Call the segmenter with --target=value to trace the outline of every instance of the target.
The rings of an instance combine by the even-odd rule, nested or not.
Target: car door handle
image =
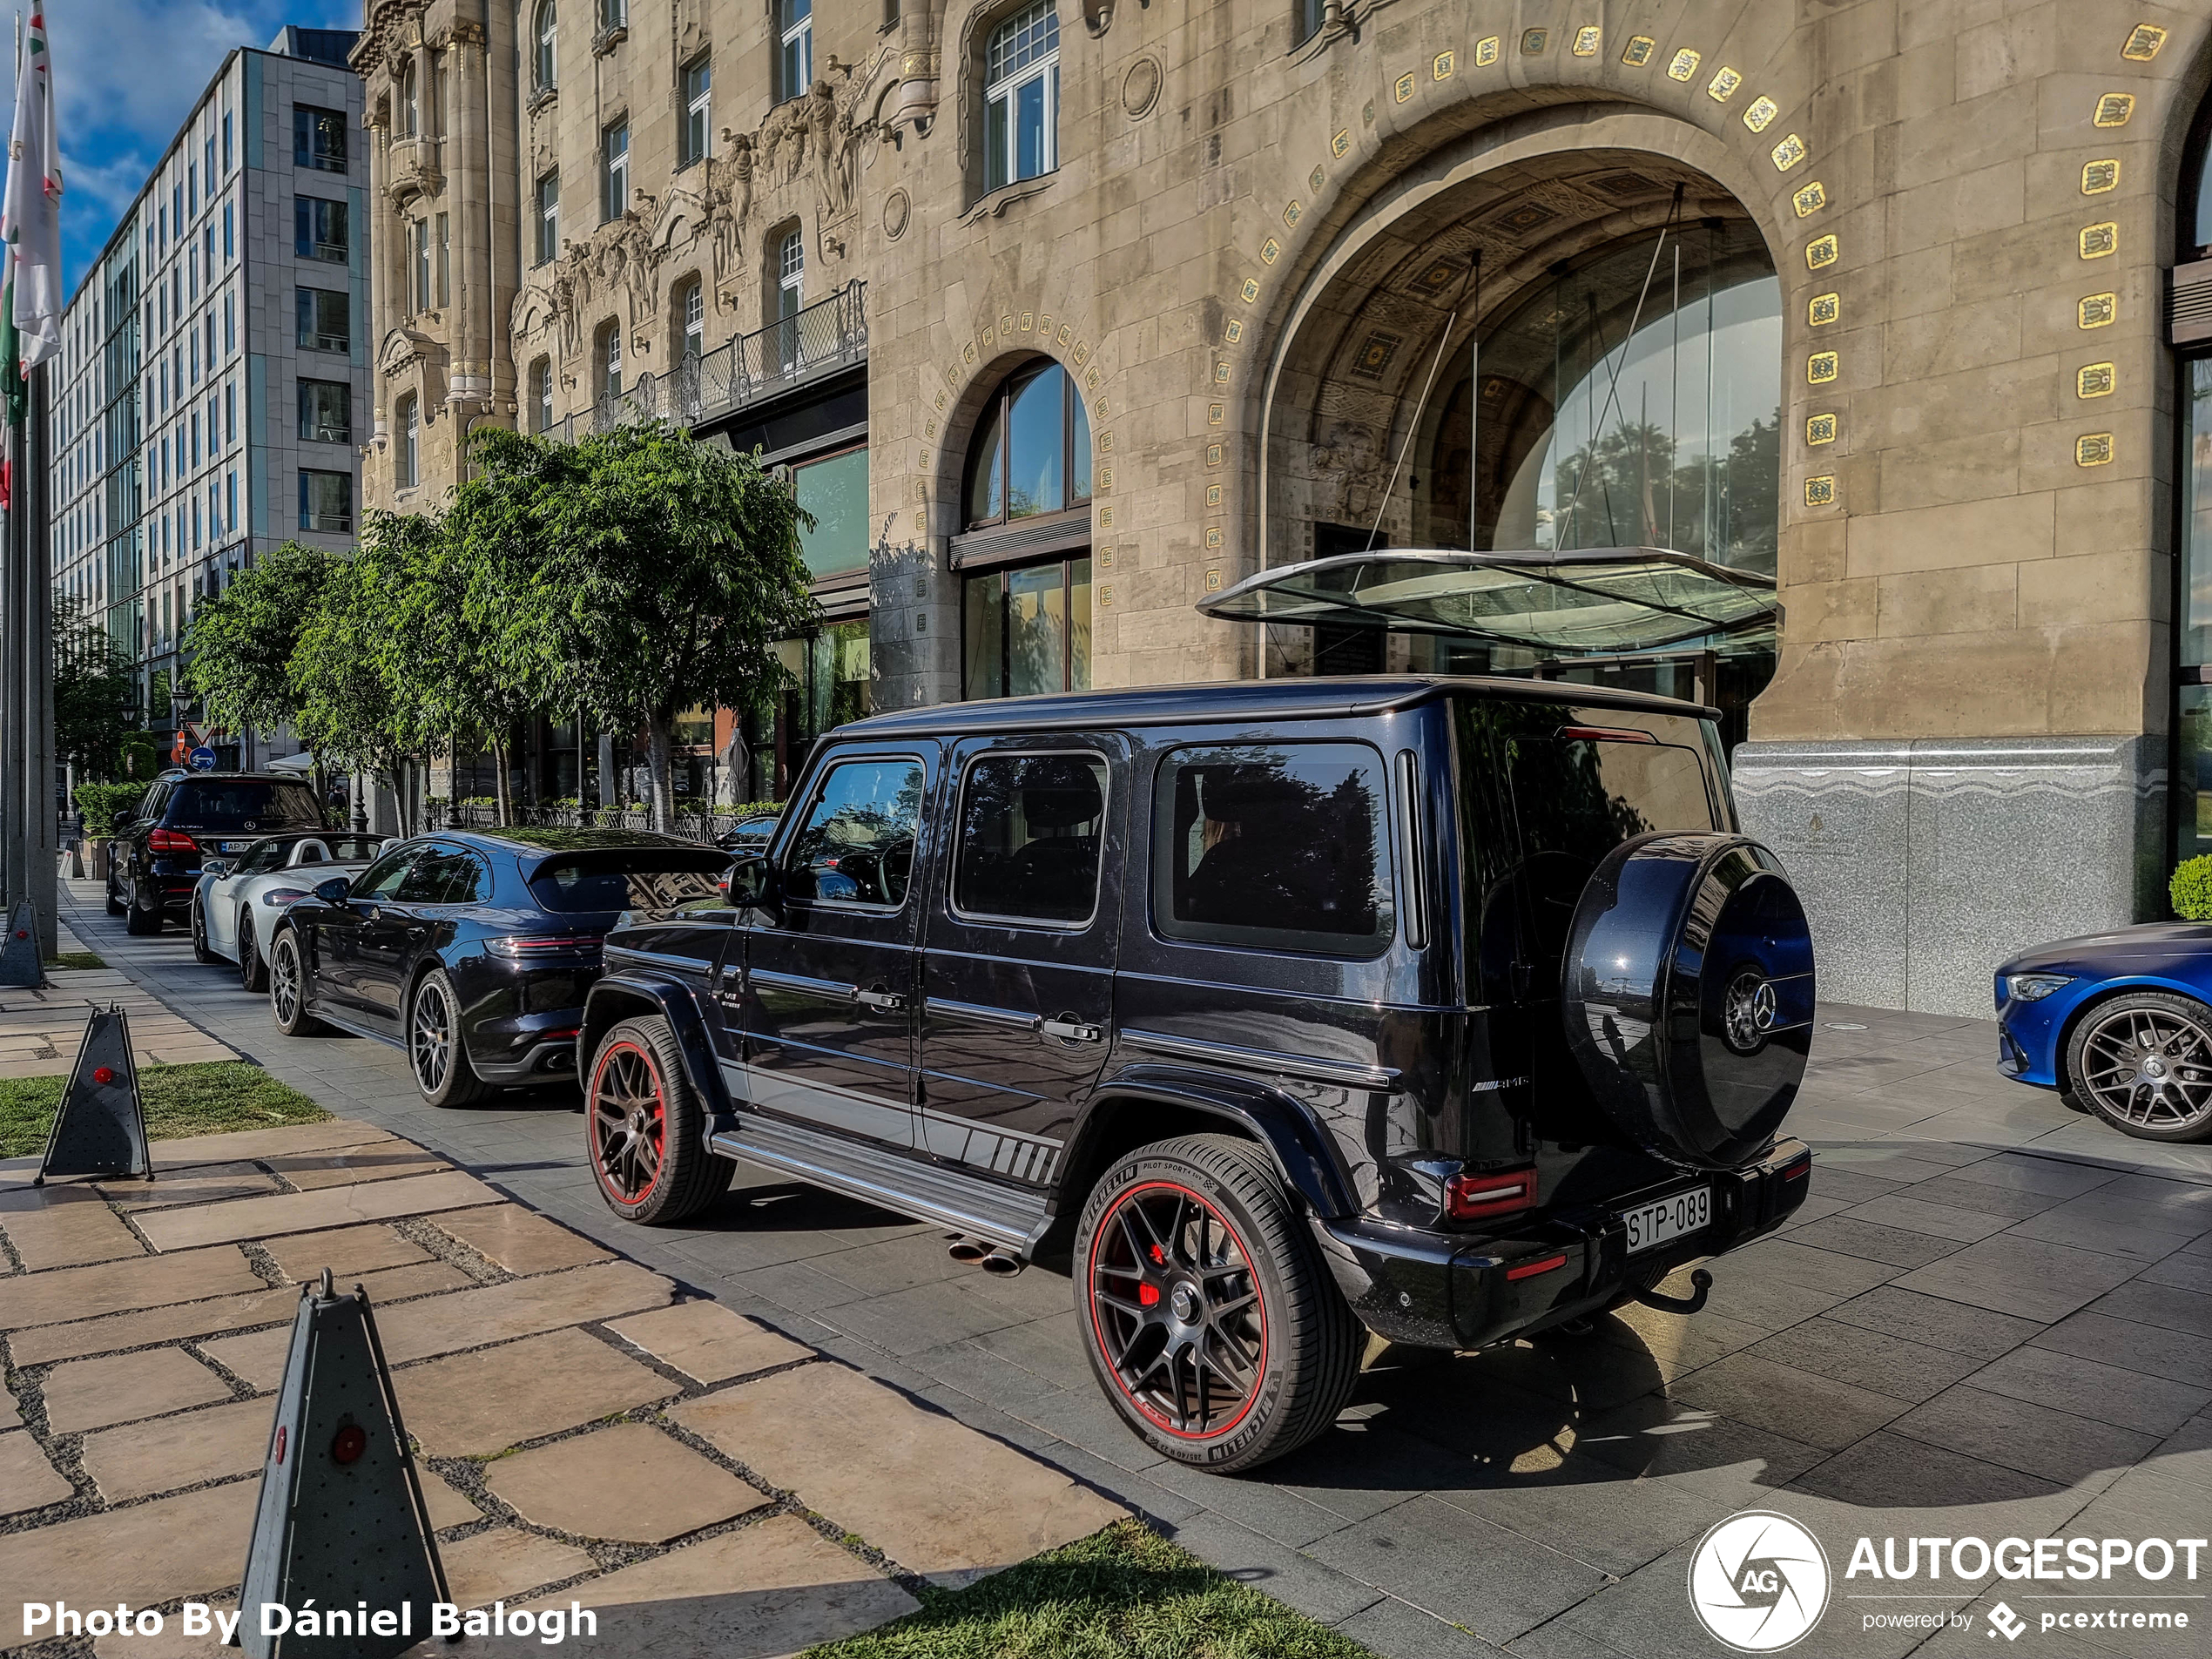
[[[864,1006],[881,1010],[894,1011],[905,1007],[905,996],[897,993],[872,989],[857,989],[854,994],[856,1002]]]
[[[1068,1041],[1090,1042],[1099,1042],[1103,1035],[1102,1028],[1097,1025],[1072,1021],[1047,1018],[1042,1021],[1038,1028],[1042,1035]]]

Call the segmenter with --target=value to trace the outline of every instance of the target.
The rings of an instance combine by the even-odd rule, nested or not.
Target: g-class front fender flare
[[[613,1026],[627,1017],[658,1015],[668,1021],[691,1084],[705,1109],[709,1132],[729,1126],[732,1108],[703,1013],[693,988],[675,975],[644,969],[625,971],[599,978],[590,989],[577,1041],[577,1076],[580,1088],[589,1089],[592,1059],[601,1041]]]
[[[1359,1212],[1351,1182],[1323,1129],[1291,1096],[1256,1080],[1184,1065],[1138,1063],[1116,1069],[1096,1084],[1070,1137],[1065,1169],[1095,1177],[1102,1147],[1110,1147],[1129,1111],[1157,1110],[1220,1120],[1266,1146],[1283,1177],[1317,1217],[1341,1217]],[[1080,1209],[1084,1194],[1069,1189],[1062,1195],[1062,1208]]]

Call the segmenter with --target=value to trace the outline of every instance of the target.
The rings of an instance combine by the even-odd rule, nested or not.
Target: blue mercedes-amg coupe
[[[1996,970],[1995,995],[2000,1028],[2000,1069],[2020,1082],[2057,1089],[2073,1109],[2094,1114],[2128,1136],[2157,1141],[2191,1142],[2212,1138],[2212,924],[2173,923],[2146,925],[2047,944],[2015,956]]]

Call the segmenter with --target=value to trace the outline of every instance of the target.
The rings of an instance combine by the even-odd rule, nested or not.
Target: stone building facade
[[[1904,1006],[1984,1012],[1991,967],[2018,945],[2154,914],[2171,860],[2196,850],[2207,581],[2195,577],[2199,402],[2188,293],[2212,222],[2198,211],[2212,3],[2114,8],[1972,0],[1743,6],[1738,0],[1231,0],[1202,8],[1078,0],[879,3],[371,0],[359,50],[376,159],[377,420],[367,499],[404,507],[456,477],[455,435],[475,418],[552,428],[664,412],[794,466],[861,455],[818,486],[835,527],[813,556],[840,647],[794,718],[1061,685],[1151,684],[1380,665],[1537,672],[1696,692],[1729,709],[1739,806],[1810,892],[1833,995]],[[1248,578],[1313,559],[1408,545],[1501,552],[1660,547],[1765,597],[1746,626],[1609,654],[1564,651],[1446,583],[1443,613],[1492,621],[1377,631],[1372,606],[1277,626],[1206,614]],[[452,103],[451,129],[399,126],[407,77]],[[435,273],[452,213],[453,306]]]

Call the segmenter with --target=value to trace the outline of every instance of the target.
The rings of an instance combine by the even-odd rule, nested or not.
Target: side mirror
[[[739,908],[753,907],[772,909],[779,906],[779,885],[777,869],[766,855],[754,854],[738,858],[732,866],[728,887],[731,906]]]
[[[207,859],[203,860],[202,870],[204,874],[219,879],[227,875],[230,868],[228,861],[221,859]]]
[[[350,880],[343,876],[334,878],[320,884],[313,889],[314,896],[328,906],[341,906],[347,902],[350,889]]]

